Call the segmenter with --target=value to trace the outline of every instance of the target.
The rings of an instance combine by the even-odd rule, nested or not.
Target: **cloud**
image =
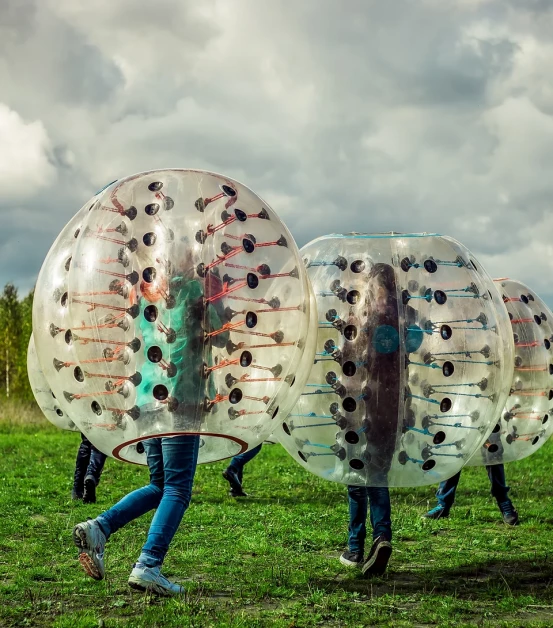
[[[32,197],[56,178],[56,169],[52,161],[51,144],[45,128],[40,120],[26,123],[19,114],[0,102],[0,195],[4,199]]]
[[[27,290],[47,248],[69,217],[103,184],[132,172],[159,167],[203,167],[237,177],[266,199],[282,215],[300,245],[324,233],[340,231],[436,231],[454,236],[470,248],[494,274],[511,274],[542,290],[553,306],[553,295],[542,269],[552,270],[549,238],[553,148],[552,10],[549,3],[494,0],[395,2],[349,0],[346,6],[331,0],[259,3],[252,0],[160,1],[130,0],[77,3],[70,0],[5,0],[0,7],[0,77],[3,102],[28,125],[37,124],[44,132],[42,153],[53,170],[22,199],[0,188],[0,212],[9,219],[11,239],[0,239],[0,282],[12,278]],[[12,241],[28,242],[25,255]]]

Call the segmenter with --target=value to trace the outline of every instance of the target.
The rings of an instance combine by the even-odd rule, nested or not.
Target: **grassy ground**
[[[484,468],[468,469],[462,478],[456,507],[450,519],[436,522],[422,521],[420,516],[433,501],[433,488],[393,490],[394,553],[385,578],[369,581],[340,565],[338,557],[346,542],[347,506],[345,487],[320,480],[304,472],[279,446],[267,446],[247,469],[245,486],[254,496],[238,501],[227,497],[227,487],[221,475],[224,463],[199,468],[191,507],[186,515],[166,561],[165,572],[171,578],[186,584],[186,599],[164,601],[131,592],[125,583],[134,559],[138,556],[151,516],[133,523],[113,537],[107,548],[107,579],[99,584],[83,576],[70,538],[73,524],[97,515],[129,490],[147,482],[146,470],[109,460],[106,466],[96,506],[74,503],[68,498],[78,435],[55,430],[42,423],[19,425],[3,420],[0,431],[0,626],[55,626],[60,628],[226,626],[273,626],[289,628],[315,626],[553,626],[553,514],[550,466],[553,455],[553,444],[547,445],[532,457],[507,468],[513,496],[523,523],[517,528],[505,527],[491,498]]]

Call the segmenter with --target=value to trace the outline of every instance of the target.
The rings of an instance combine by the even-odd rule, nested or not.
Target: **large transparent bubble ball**
[[[78,429],[67,413],[62,410],[44,375],[37,357],[33,334],[31,335],[28,347],[27,356],[27,368],[30,385],[35,399],[46,419],[58,428],[71,431],[78,431]]]
[[[301,250],[317,300],[319,325],[315,360],[304,393],[283,425],[278,438],[291,455],[307,469],[324,478],[350,485],[385,486],[412,486],[436,483],[455,474],[481,445],[493,427],[498,406],[502,407],[508,393],[507,373],[512,359],[511,333],[507,312],[496,307],[499,297],[490,278],[467,249],[451,238],[426,234],[330,235],[311,242]]]
[[[310,285],[295,242],[280,219],[263,200],[237,181],[209,172],[176,169],[146,172],[117,181],[105,189],[87,206],[65,278],[66,293],[52,292],[46,297],[56,300],[57,309],[42,324],[42,329],[61,329],[55,336],[59,351],[39,352],[41,363],[50,360],[57,374],[63,379],[63,396],[77,425],[99,449],[120,459],[145,463],[142,441],[154,436],[200,434],[199,463],[210,462],[238,454],[264,441],[280,417],[280,407],[299,396],[302,386],[296,385],[298,366],[309,343]],[[63,356],[65,342],[73,354]]]
[[[553,313],[534,291],[521,282],[509,279],[498,279],[495,284],[502,298],[498,306],[506,309],[511,322],[514,347],[514,359],[507,374],[510,385],[510,392],[504,408],[500,409],[496,418],[497,422],[492,432],[484,444],[467,463],[471,466],[500,464],[522,459],[537,451],[547,440],[553,431]]]

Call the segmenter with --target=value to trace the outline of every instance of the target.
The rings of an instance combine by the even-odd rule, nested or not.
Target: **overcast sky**
[[[0,285],[12,280],[23,294],[32,287],[46,252],[65,223],[96,190],[115,179],[143,170],[165,167],[207,168],[237,178],[265,198],[286,222],[300,246],[321,234],[344,231],[441,232],[457,238],[478,256],[491,274],[523,279],[553,306],[553,5],[549,0],[0,0]]]

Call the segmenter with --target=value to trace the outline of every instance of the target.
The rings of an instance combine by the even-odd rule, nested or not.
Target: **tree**
[[[18,387],[18,361],[20,357],[21,337],[22,328],[21,305],[18,299],[18,292],[16,287],[12,284],[8,283],[4,288],[3,294],[0,298],[0,360],[1,384],[0,388],[3,388],[4,394],[8,399],[14,388],[16,392]]]
[[[17,362],[17,382],[14,390],[18,398],[32,401],[33,397],[27,374],[27,352],[29,340],[32,333],[32,312],[34,293],[33,289],[20,303],[21,326]]]

